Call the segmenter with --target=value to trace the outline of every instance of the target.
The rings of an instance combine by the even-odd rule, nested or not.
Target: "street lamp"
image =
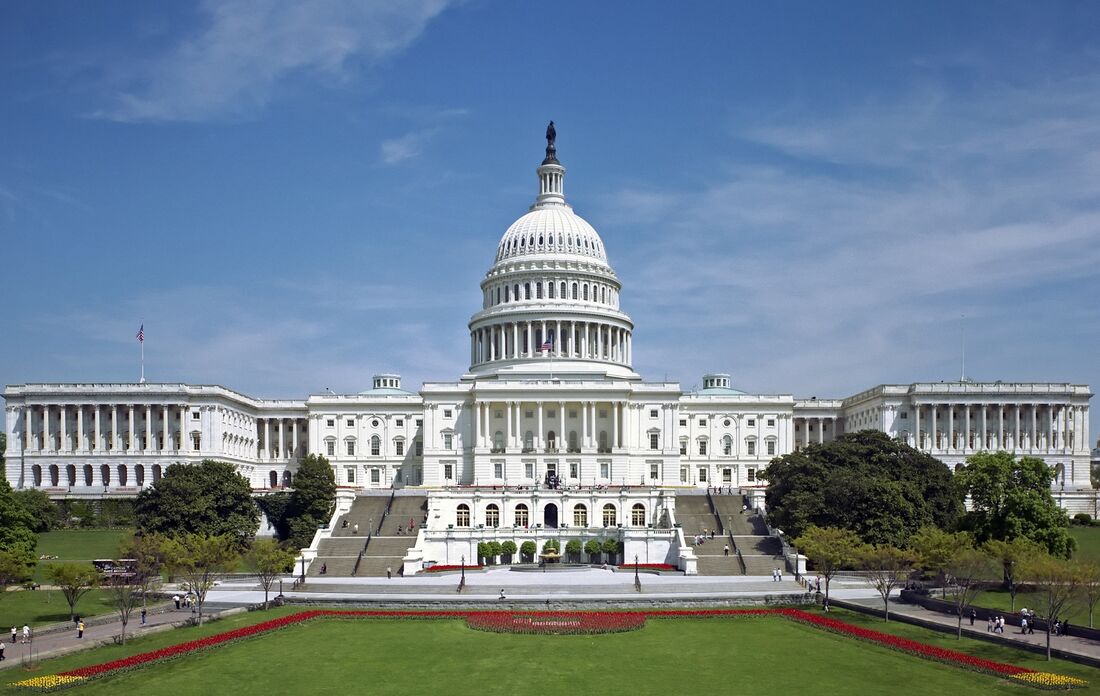
[[[465,557],[466,556],[462,555],[461,560],[461,577],[460,582],[464,587],[465,580],[465,576],[464,572],[465,568]]]
[[[640,591],[640,582],[638,564],[638,555],[636,554],[634,559],[635,561],[635,588]]]

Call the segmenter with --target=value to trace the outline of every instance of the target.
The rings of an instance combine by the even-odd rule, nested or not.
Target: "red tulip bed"
[[[468,565],[464,566],[456,565],[435,565],[424,569],[423,573],[432,573],[452,571],[458,572],[464,569],[468,571],[480,570],[484,567],[480,565]]]
[[[640,570],[674,571],[680,571],[675,565],[656,563],[654,564],[624,564],[617,567],[621,570],[633,570],[636,568]]]
[[[911,655],[1008,679],[1020,684],[1045,689],[1064,689],[1087,686],[1087,682],[1071,677],[1043,672],[994,661],[857,626],[826,615],[788,608],[759,608],[753,609],[669,610],[582,612],[428,611],[309,610],[113,661],[15,682],[14,686],[44,691],[51,691],[78,685],[95,678],[118,674],[256,636],[314,619],[399,619],[404,620],[465,619],[469,627],[476,630],[522,634],[563,635],[586,635],[637,630],[645,625],[647,619],[720,619],[777,616],[842,635],[877,644]]]

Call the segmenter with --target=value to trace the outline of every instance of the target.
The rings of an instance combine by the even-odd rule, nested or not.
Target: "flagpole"
[[[140,342],[141,350],[141,372],[140,383],[145,384],[144,369],[144,342],[142,341]]]

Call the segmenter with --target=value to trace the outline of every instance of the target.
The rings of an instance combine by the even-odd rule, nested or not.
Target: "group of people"
[[[994,633],[999,633],[1003,634],[1005,629],[1005,618],[999,615],[997,616],[992,616],[987,619],[987,632]]]
[[[782,569],[779,567],[775,567],[772,572],[772,577],[773,581],[778,582],[782,582]]]
[[[177,610],[184,608],[191,609],[193,612],[197,604],[197,597],[189,592],[182,596],[178,594],[172,596],[173,601]]]
[[[703,544],[708,539],[715,539],[716,530],[704,528],[700,534],[695,535],[694,540],[694,545],[698,546]]]

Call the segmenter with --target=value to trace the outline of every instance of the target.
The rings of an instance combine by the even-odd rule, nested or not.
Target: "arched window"
[[[381,441],[379,435],[373,435],[370,440],[371,454],[373,456],[380,456],[380,445]]]
[[[576,431],[570,431],[569,435],[568,446],[570,452],[579,452],[578,435]]]
[[[524,288],[525,292],[524,299],[529,300],[531,299],[531,288],[530,283],[525,283]]]
[[[557,440],[555,431],[551,430],[547,432],[547,447],[550,449],[556,449],[557,445]]]
[[[578,299],[578,285],[575,281],[572,285],[572,299],[575,299],[574,300]]]
[[[617,523],[617,514],[615,506],[609,503],[603,506],[602,514],[603,526],[606,527],[614,527]]]
[[[527,527],[529,524],[529,510],[526,504],[520,503],[515,508],[515,526]]]
[[[51,486],[56,487],[59,485],[59,469],[57,465],[50,465],[49,470]]]
[[[135,484],[139,487],[144,486],[145,476],[145,469],[143,465],[137,465],[135,468]]]
[[[505,286],[504,298],[505,302],[509,302],[511,297],[511,290],[510,286]],[[498,289],[498,296],[499,294],[499,287]]]
[[[606,431],[600,431],[598,438],[599,447],[600,451],[605,452],[610,451],[608,444],[608,436]]]
[[[493,447],[494,451],[499,452],[503,452],[505,449],[505,442],[503,434],[501,431],[495,431],[493,438]]]
[[[632,506],[631,517],[631,522],[632,526],[640,527],[646,525],[646,514],[645,507],[642,503],[637,503]]]
[[[84,485],[89,486],[93,486],[93,468],[91,464],[83,466],[84,481]]]
[[[273,489],[278,487],[278,473],[272,470],[269,474],[269,487]]]
[[[109,486],[111,482],[111,473],[110,466],[106,464],[101,466],[101,482],[103,486]]]
[[[729,435],[725,435],[722,439],[722,454],[728,456],[732,455],[732,437]]]
[[[547,294],[549,299],[554,299],[555,295],[555,285],[552,281],[547,284]]]
[[[42,484],[42,469],[40,465],[36,464],[32,466],[32,473],[35,487],[40,487]]]
[[[153,484],[159,481],[161,477],[162,473],[162,469],[161,465],[157,464],[153,466]]]
[[[66,471],[68,483],[69,486],[76,486],[76,466],[71,464],[66,467]]]
[[[578,504],[574,507],[573,518],[573,526],[583,528],[588,526],[588,514],[586,506],[582,504]]]
[[[293,481],[293,472],[289,471],[284,471],[283,476],[283,482],[286,487],[292,487]]]
[[[520,287],[518,283],[513,286],[513,296],[516,301],[519,301],[521,298],[520,291]]]
[[[588,284],[584,284],[583,287],[583,300],[587,301],[589,298],[589,288]]]
[[[600,302],[602,303],[606,303],[606,287],[602,286],[600,288]]]
[[[567,285],[564,281],[560,283],[560,297],[564,300],[567,296]]]
[[[495,503],[491,503],[486,507],[485,526],[494,528],[499,526],[500,522],[500,513],[499,508]]]
[[[524,433],[524,451],[528,452],[533,451],[534,447],[533,442],[533,432],[529,430]]]
[[[536,299],[542,299],[542,290],[543,286],[541,282],[535,283],[536,293]]]
[[[456,515],[456,527],[470,527],[470,510],[467,504],[464,503],[457,506]]]

